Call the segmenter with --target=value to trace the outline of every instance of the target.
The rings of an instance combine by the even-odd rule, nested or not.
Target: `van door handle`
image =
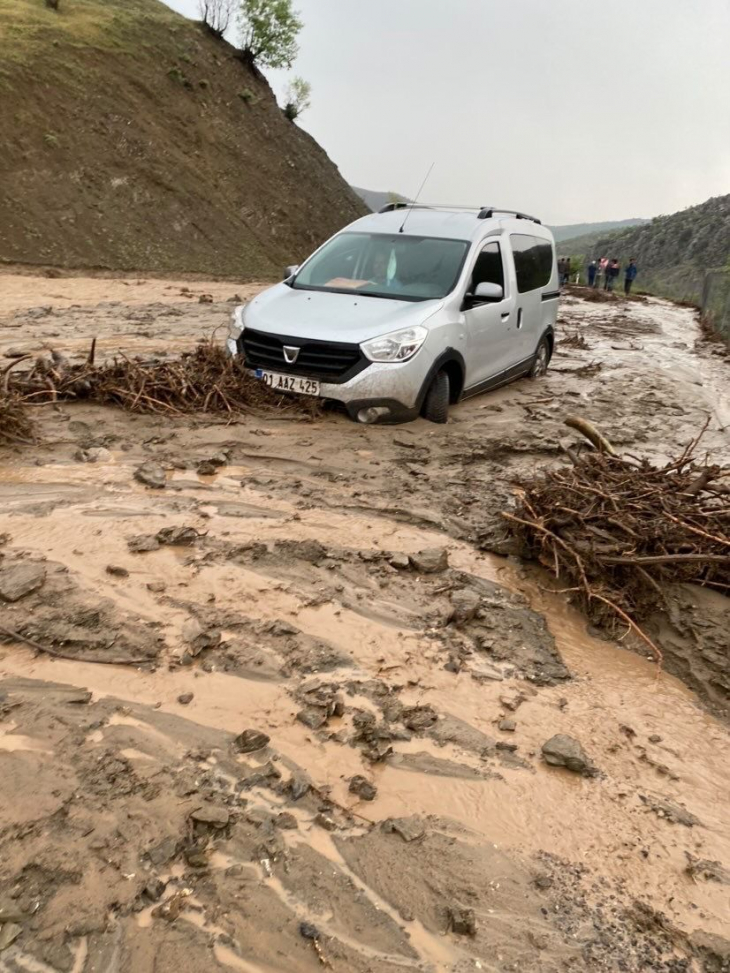
[[[506,321],[510,316],[511,312],[507,311],[509,312],[502,312],[501,317],[502,321]]]
[[[522,325],[523,311],[522,307],[518,309],[517,320],[517,329],[520,329]]]

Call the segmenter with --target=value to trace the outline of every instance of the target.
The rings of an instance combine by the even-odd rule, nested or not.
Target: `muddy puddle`
[[[730,892],[730,739],[718,687],[696,684],[700,694],[626,644],[593,635],[548,579],[508,555],[500,511],[509,502],[513,475],[556,460],[567,408],[601,425],[610,439],[651,456],[673,452],[710,414],[708,449],[726,450],[724,362],[693,342],[698,331],[690,313],[655,301],[607,310],[571,298],[561,311],[567,328],[585,327],[589,350],[570,348],[540,388],[525,381],[458,408],[444,429],[421,422],[395,428],[358,427],[333,414],[316,421],[167,422],[79,404],[40,410],[43,437],[38,446],[0,456],[0,585],[18,599],[0,601],[0,771],[14,786],[0,805],[0,972],[466,973],[468,971],[720,971]],[[573,770],[546,763],[542,747],[554,737],[569,738],[581,749]],[[167,476],[161,489],[148,489],[133,477],[142,462],[155,460]],[[105,304],[95,326],[115,330],[133,303]],[[722,631],[729,602],[718,595],[703,619],[711,632]],[[78,451],[102,446],[109,454],[100,464],[79,461]],[[23,317],[30,344],[51,315]],[[209,326],[226,311],[221,305],[195,305]],[[197,474],[200,462],[224,453],[216,476]],[[673,635],[688,666],[697,648]],[[600,359],[601,371],[575,371]]]

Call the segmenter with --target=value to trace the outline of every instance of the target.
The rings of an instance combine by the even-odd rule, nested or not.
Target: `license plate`
[[[320,381],[289,375],[256,369],[254,373],[256,378],[260,379],[270,388],[275,391],[299,393],[303,395],[320,396]]]

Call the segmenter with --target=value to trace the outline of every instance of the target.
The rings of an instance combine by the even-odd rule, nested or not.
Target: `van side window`
[[[504,290],[504,275],[501,248],[497,242],[491,242],[486,244],[480,253],[475,264],[469,291],[473,293],[478,284],[486,282],[500,285]]]
[[[553,248],[549,242],[527,234],[511,234],[510,238],[514,257],[518,292],[523,293],[543,287],[547,285],[552,275],[553,263]]]

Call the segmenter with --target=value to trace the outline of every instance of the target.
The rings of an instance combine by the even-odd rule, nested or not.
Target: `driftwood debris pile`
[[[207,339],[199,343],[193,351],[169,361],[138,361],[121,356],[102,364],[95,364],[95,342],[85,362],[72,364],[55,351],[48,355],[18,359],[4,369],[0,391],[0,444],[28,442],[34,433],[29,407],[46,403],[87,400],[102,404],[115,405],[134,412],[154,413],[172,416],[198,412],[234,415],[276,412],[286,415],[314,415],[320,409],[319,400],[276,394],[246,372],[240,359],[232,359],[219,344]]]
[[[659,467],[631,456],[618,456],[604,437],[584,420],[568,419],[566,423],[584,434],[596,448],[588,452],[567,447],[570,465],[548,469],[529,481],[519,482],[517,509],[503,514],[526,551],[554,574],[564,592],[569,592],[592,620],[614,631],[628,627],[648,645],[659,661],[662,654],[641,626],[656,612],[666,608],[665,593],[668,583],[692,583],[730,594],[730,467],[715,466],[699,458],[699,435],[677,458]]]
[[[28,410],[24,406],[21,399],[17,395],[0,392],[0,445],[24,444],[33,440],[35,427]]]

